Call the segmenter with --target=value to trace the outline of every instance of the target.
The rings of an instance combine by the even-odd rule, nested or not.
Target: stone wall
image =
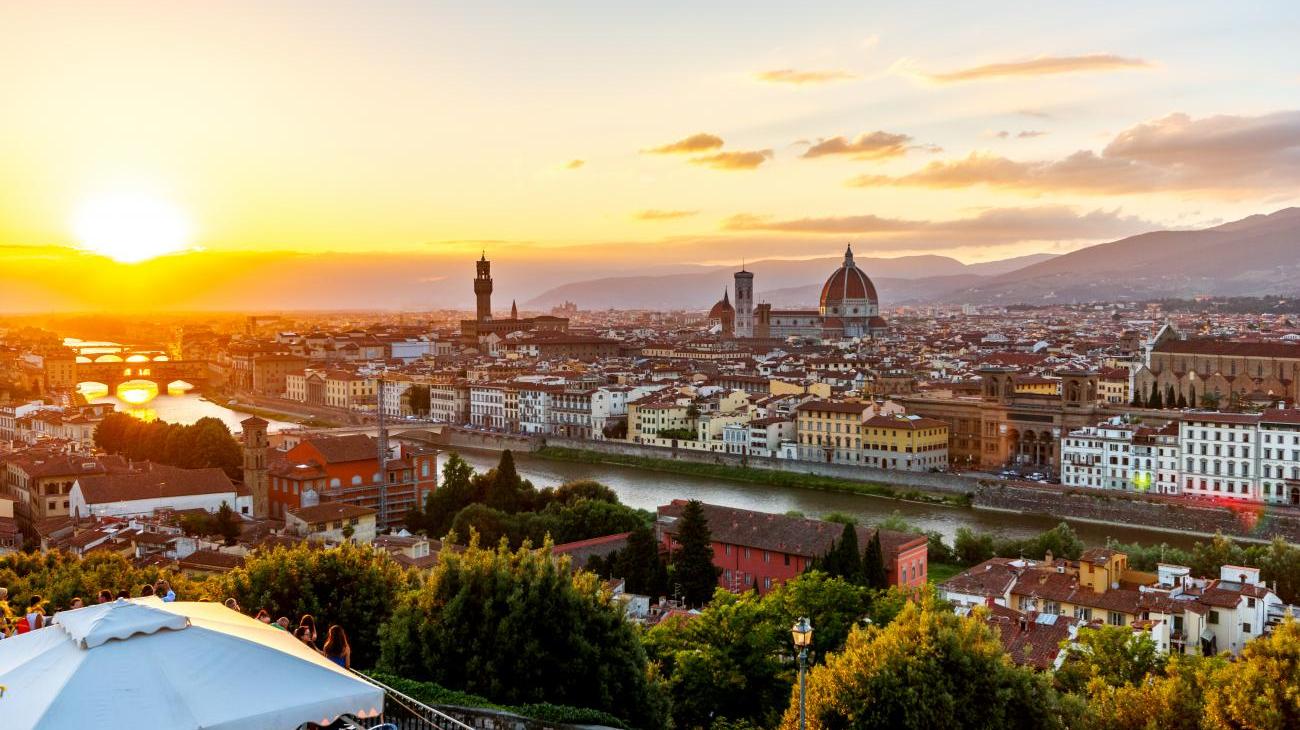
[[[1250,540],[1270,540],[1277,535],[1293,543],[1300,543],[1300,513],[1284,508],[1265,507],[1257,504],[1242,504],[1240,508],[1209,504],[1198,504],[1186,499],[1138,495],[1097,490],[1035,486],[1017,483],[981,482],[973,497],[973,506],[978,509],[999,510],[1118,525],[1130,525],[1164,531],[1211,536],[1217,531],[1231,537]]]
[[[593,441],[546,437],[541,445],[591,451],[597,453],[754,468],[815,475],[931,491],[966,494],[973,493],[979,483],[973,478],[943,473],[899,471],[862,466],[714,453],[695,450],[655,446],[618,441]]]

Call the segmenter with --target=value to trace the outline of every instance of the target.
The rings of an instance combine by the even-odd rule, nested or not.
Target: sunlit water
[[[92,403],[113,403],[118,411],[125,412],[147,421],[158,419],[172,423],[191,424],[203,417],[214,417],[223,421],[234,434],[241,431],[240,422],[248,418],[250,414],[229,409],[204,399],[200,394],[191,392],[182,394],[163,393],[140,405],[132,405],[115,396],[107,395],[91,399]],[[298,427],[296,423],[267,419],[269,424],[269,431],[275,431]]]
[[[576,479],[593,479],[613,489],[623,503],[650,511],[675,499],[697,499],[709,503],[772,513],[797,511],[813,518],[836,512],[854,515],[862,524],[873,524],[897,512],[915,528],[939,531],[951,542],[958,528],[964,526],[980,531],[1000,533],[1009,537],[1029,537],[1057,525],[1060,519],[907,502],[870,496],[741,482],[650,471],[615,465],[559,462],[517,453],[515,457],[518,472],[540,489]],[[1158,531],[1072,522],[1073,527],[1088,545],[1103,545],[1109,536],[1122,541],[1188,547],[1198,538]],[[499,453],[463,450],[460,455],[480,472],[496,466]]]

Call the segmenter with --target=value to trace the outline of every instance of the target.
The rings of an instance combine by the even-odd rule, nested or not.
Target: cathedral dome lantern
[[[878,296],[874,286],[869,277],[856,266],[850,244],[846,251],[842,265],[827,279],[822,289],[819,302],[819,309],[822,317],[867,318],[878,316]]]

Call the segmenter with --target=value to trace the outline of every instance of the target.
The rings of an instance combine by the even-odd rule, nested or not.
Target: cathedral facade
[[[887,321],[880,315],[879,299],[875,288],[868,275],[856,265],[850,245],[846,249],[841,266],[831,273],[822,287],[817,309],[774,309],[767,303],[754,304],[754,273],[743,270],[735,274],[734,336],[738,338],[781,339],[792,337],[812,339],[836,339],[874,337],[882,335],[887,331]],[[732,306],[725,298],[713,308],[719,312]]]

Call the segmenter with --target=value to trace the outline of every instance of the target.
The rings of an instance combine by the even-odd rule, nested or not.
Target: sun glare
[[[96,197],[88,201],[77,210],[73,220],[73,231],[84,250],[102,255],[123,263],[136,263],[185,249],[190,245],[193,232],[192,225],[182,210],[167,200],[141,193],[116,193]]]

